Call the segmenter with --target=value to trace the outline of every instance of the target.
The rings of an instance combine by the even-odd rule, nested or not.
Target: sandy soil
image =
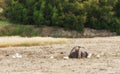
[[[0,74],[120,74],[120,37],[105,37],[101,38],[85,38],[69,39],[67,44],[57,44],[41,46],[22,47],[14,47],[0,48]],[[77,45],[83,46],[87,48],[89,53],[99,54],[100,56],[100,58],[95,58],[95,57],[87,59],[63,59],[63,57],[68,55],[71,49]],[[16,53],[20,53],[22,56],[22,58],[16,59],[12,58],[12,55]],[[54,58],[49,58],[52,56],[54,56]]]

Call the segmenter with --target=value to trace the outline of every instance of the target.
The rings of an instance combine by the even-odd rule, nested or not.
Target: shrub
[[[1,27],[0,32],[0,36],[11,36],[15,35],[26,36],[38,36],[42,33],[41,32],[40,28],[34,28],[34,26],[30,25],[32,26],[27,25],[23,25],[19,24],[16,25],[8,22],[6,21],[0,21],[1,26],[0,24]]]
[[[84,26],[96,29],[105,29],[116,32],[117,27],[119,27],[119,21],[118,23],[120,16],[120,10],[119,6],[120,4],[120,0],[84,0],[10,0],[11,1],[7,2],[9,6],[9,7],[6,12],[7,15],[6,15],[11,21],[19,23],[28,24],[34,24],[39,26],[43,25],[54,26],[63,27],[67,29],[69,29],[76,30],[81,32],[84,30]]]
[[[115,6],[114,9],[116,13],[115,12],[116,17],[120,17],[120,0],[118,0],[118,1]]]
[[[118,36],[119,34],[120,36],[120,28],[119,29],[118,28],[116,32]]]
[[[40,26],[41,25],[55,26],[64,27],[67,29],[72,29],[80,31],[83,31],[84,25],[82,19],[84,18],[82,17],[85,13],[82,10],[84,9],[80,8],[79,7],[79,6],[81,3],[77,1],[61,0],[57,1],[59,0],[52,0],[54,1],[48,0],[27,0],[23,1],[19,0],[12,0],[9,8],[7,11],[7,16],[11,21],[25,24],[35,24]]]
[[[113,8],[115,5],[117,1],[115,0],[116,1],[106,0],[92,0],[94,1],[89,0],[89,1],[85,3],[87,12],[89,12],[87,14],[87,18],[86,25],[84,26],[96,29],[107,29],[107,30],[109,29],[112,30],[108,27],[110,27],[110,22],[113,22],[113,19],[112,18],[114,17],[114,13]]]

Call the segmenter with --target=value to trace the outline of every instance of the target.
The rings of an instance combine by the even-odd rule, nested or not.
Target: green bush
[[[89,12],[87,14],[87,18],[86,27],[90,27],[96,29],[108,29],[109,27],[109,23],[111,22],[114,15],[113,12],[114,14],[113,8],[115,5],[116,1],[105,0],[101,0],[97,1],[98,0],[92,0],[94,1],[87,2],[85,3],[87,12]]]
[[[82,16],[86,13],[81,10],[84,10],[78,7],[80,6],[77,6],[81,3],[77,1],[61,0],[52,0],[54,1],[48,0],[27,0],[23,1],[19,0],[12,0],[9,8],[7,11],[7,16],[11,21],[19,23],[28,24],[33,24],[41,26],[42,25],[54,26],[65,27],[67,29],[72,29],[80,31],[83,31],[84,25],[82,19],[83,17]]]
[[[11,25],[13,26],[9,25],[8,26],[6,25],[7,26],[3,27],[4,28],[0,30],[0,36],[11,36],[15,35],[26,36],[39,36],[40,34],[40,30],[39,29],[35,29],[31,26],[27,26],[26,24],[26,26],[20,25],[13,25],[15,26]]]
[[[120,28],[119,29],[118,28],[116,32],[118,36],[119,34],[120,36]]]
[[[55,26],[62,27],[68,29],[76,30],[82,32],[84,31],[84,26],[96,29],[106,29],[111,31],[118,32],[116,29],[118,29],[120,26],[119,22],[120,14],[120,0],[10,0],[11,1],[7,2],[9,6],[9,7],[6,11],[6,15],[10,21],[19,23],[28,24],[32,24],[40,26],[42,25]]]
[[[119,2],[117,2],[115,7],[114,8],[116,17],[120,17],[120,0],[117,1]]]

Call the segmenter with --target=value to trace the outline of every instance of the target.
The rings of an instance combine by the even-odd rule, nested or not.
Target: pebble
[[[14,53],[16,54],[12,55],[12,58],[23,58],[21,57],[23,56],[18,53]]]
[[[54,59],[54,57],[52,56],[49,58]]]
[[[68,58],[70,57],[67,56],[63,57],[65,60],[70,59]]]
[[[92,53],[89,53],[87,57],[87,58],[91,58],[92,57]]]

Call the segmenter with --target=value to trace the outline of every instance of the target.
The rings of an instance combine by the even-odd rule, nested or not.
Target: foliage
[[[0,32],[0,36],[11,36],[15,35],[26,36],[39,36],[41,32],[42,31],[38,29],[40,28],[34,28],[34,26],[30,25],[32,26],[27,25],[23,25],[19,24],[16,25],[8,22],[6,21],[0,21],[0,25],[1,23],[0,28],[1,26]]]
[[[83,8],[79,8],[80,3],[78,1],[72,2],[74,1],[64,0],[52,0],[54,1],[48,0],[27,0],[23,1],[19,0],[12,0],[9,8],[7,11],[7,16],[12,22],[16,22],[26,24],[35,24],[39,26],[43,25],[54,26],[65,27],[67,29],[74,29],[79,31],[83,31],[84,25],[83,17],[85,14],[85,12],[79,12],[83,10]]]
[[[87,15],[87,19],[86,26],[89,27],[97,29],[109,29],[109,24],[112,20],[112,18],[114,14],[113,15],[114,11],[112,11],[113,7],[114,6],[116,1],[104,0],[100,0],[99,2],[96,0],[92,0],[94,1],[86,2],[86,7],[88,14]]]
[[[119,2],[117,2],[115,7],[114,8],[114,9],[116,13],[115,12],[116,17],[119,17],[120,19],[120,0],[117,1]]]
[[[88,27],[96,29],[106,29],[111,31],[118,32],[118,28],[120,28],[120,22],[119,24],[120,18],[120,0],[10,0],[8,6],[9,4],[9,8],[6,11],[6,16],[13,22],[21,23],[26,24],[34,24],[39,26],[43,25],[54,26],[63,27],[66,29],[76,30],[80,32],[82,32],[84,31],[84,27]]]

